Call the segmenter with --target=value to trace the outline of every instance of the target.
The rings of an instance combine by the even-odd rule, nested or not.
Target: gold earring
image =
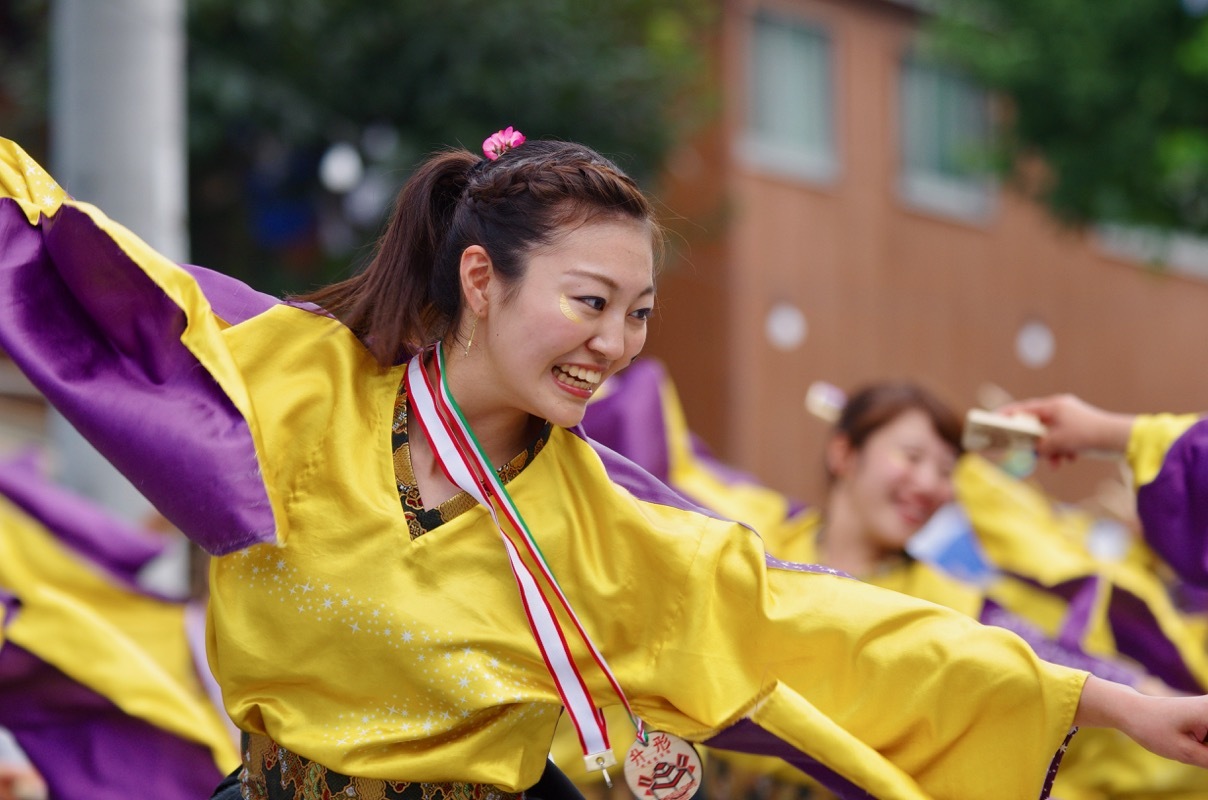
[[[468,357],[473,338],[476,328],[478,317],[475,316],[467,342],[464,347],[463,355]]]

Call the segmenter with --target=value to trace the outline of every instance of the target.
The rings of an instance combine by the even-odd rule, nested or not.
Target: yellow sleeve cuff
[[[1155,415],[1138,415],[1133,425],[1126,451],[1127,462],[1133,473],[1134,490],[1154,480],[1160,471],[1166,454],[1177,439],[1201,418],[1196,414],[1159,414]]]

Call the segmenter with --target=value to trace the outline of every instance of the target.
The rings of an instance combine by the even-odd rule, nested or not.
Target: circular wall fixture
[[[1055,337],[1050,327],[1044,322],[1037,320],[1031,320],[1022,325],[1016,336],[1015,345],[1016,354],[1022,364],[1031,368],[1038,369],[1045,367],[1052,361],[1055,353]]]
[[[776,349],[787,352],[798,348],[808,336],[808,324],[804,313],[796,306],[786,302],[778,302],[769,311],[765,320],[765,334],[769,343]]]

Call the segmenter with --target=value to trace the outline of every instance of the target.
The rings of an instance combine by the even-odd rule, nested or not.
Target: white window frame
[[[911,152],[914,148],[910,138],[918,130],[910,124],[911,115],[921,112],[911,106],[917,92],[910,88],[910,82],[928,78],[938,83],[937,92],[962,92],[974,95],[973,102],[981,105],[970,110],[981,114],[984,130],[972,132],[971,136],[982,140],[974,149],[984,148],[983,155],[970,151],[971,158],[987,156],[990,152],[993,120],[990,95],[952,68],[932,63],[910,52],[901,59],[897,96],[898,108],[900,165],[898,187],[900,196],[907,205],[917,209],[971,222],[985,222],[997,210],[999,182],[988,166],[983,170],[973,170],[967,176],[956,175],[942,169],[929,169],[912,163]],[[943,121],[944,114],[937,107],[922,110],[926,119]],[[967,98],[949,96],[947,102],[965,103]],[[970,109],[957,109],[956,114],[969,113]]]
[[[738,143],[739,156],[746,164],[761,171],[815,183],[830,184],[838,178],[840,170],[837,137],[834,42],[826,28],[798,17],[760,9],[749,18],[744,132]],[[813,89],[805,88],[803,93],[819,107],[813,110],[823,118],[821,135],[810,141],[803,139],[787,141],[758,128],[760,112],[758,106],[762,94],[769,91],[769,81],[802,86],[801,77],[783,65],[761,69],[760,58],[769,54],[761,51],[761,29],[764,25],[778,27],[785,38],[799,35],[814,39],[815,53],[805,53],[805,59],[820,59],[819,75],[813,78]],[[792,100],[808,99],[800,94]]]

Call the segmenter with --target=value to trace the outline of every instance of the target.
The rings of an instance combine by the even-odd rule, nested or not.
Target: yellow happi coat
[[[275,523],[270,540],[213,559],[208,654],[231,718],[244,731],[265,733],[286,748],[348,775],[402,780],[474,782],[517,791],[540,776],[561,706],[529,629],[498,533],[482,507],[468,511],[412,541],[400,505],[391,458],[391,415],[403,368],[380,369],[355,336],[335,319],[283,304],[234,324],[216,314],[194,278],[93,208],[45,191],[49,181],[12,143],[0,145],[0,206],[16,201],[30,227],[44,215],[96,230],[118,244],[127,259],[120,280],[159,291],[184,313],[179,340],[243,418],[257,455],[258,472],[230,476],[181,473],[179,480],[262,481]],[[544,449],[508,486],[561,586],[634,706],[650,727],[702,741],[745,717],[877,798],[1035,798],[1072,722],[1086,673],[1039,662],[1020,639],[933,604],[843,578],[768,564],[762,542],[752,531],[618,484],[593,446],[570,430],[554,429]],[[599,703],[613,702],[602,675],[587,669],[585,680]]]
[[[1208,800],[1208,771],[1168,760],[1145,750],[1119,731],[1098,729],[1082,730],[1073,740],[1054,783],[1053,797],[1071,800]],[[976,618],[989,597],[1004,603],[1022,597],[1016,590],[1000,597],[997,584],[987,590],[964,583],[925,562],[904,558],[863,579],[871,584],[937,603]],[[795,535],[780,546],[802,560],[818,561],[817,539],[821,517],[812,512],[802,519]],[[802,775],[769,759],[737,758],[719,755],[743,770],[775,776],[779,779],[800,782]],[[1185,645],[1188,637],[1186,632],[1176,627]],[[1035,607],[1023,602],[1022,611]],[[1023,619],[1032,624],[1036,622],[1025,615]],[[1033,557],[1042,561],[1043,552]],[[1116,654],[1104,653],[1109,659]]]

